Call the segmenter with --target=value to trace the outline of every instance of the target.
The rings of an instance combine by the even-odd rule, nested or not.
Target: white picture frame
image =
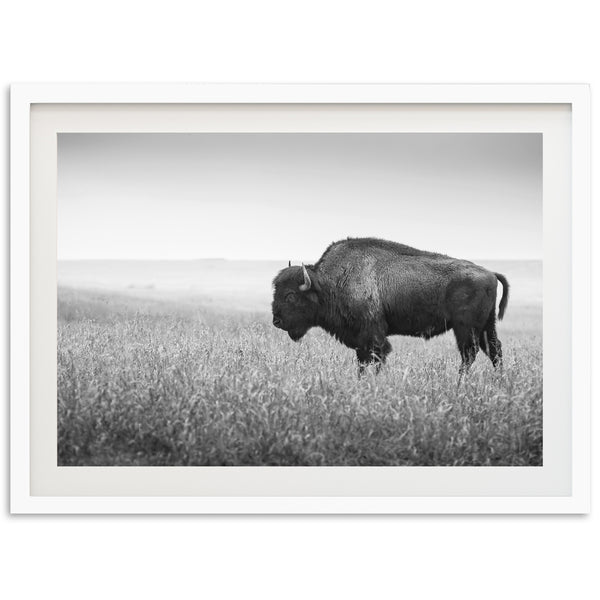
[[[11,86],[11,460],[11,513],[586,513],[590,506],[590,93],[587,85],[339,85],[20,84]],[[526,467],[481,467],[485,469],[504,469],[515,482],[509,493],[469,494],[471,478],[485,488],[483,472],[474,467],[412,467],[411,481],[431,477],[443,480],[453,468],[453,493],[372,494],[332,492],[310,495],[311,479],[336,478],[335,467],[290,467],[307,480],[306,494],[286,495],[266,485],[249,495],[237,493],[214,495],[177,494],[164,468],[153,471],[118,467],[60,467],[40,459],[39,440],[56,440],[55,406],[32,401],[52,372],[52,329],[56,323],[44,316],[53,312],[46,295],[31,292],[51,289],[56,283],[56,270],[41,270],[35,259],[35,244],[56,240],[55,222],[42,204],[31,200],[55,194],[49,182],[56,182],[56,132],[66,131],[199,131],[191,113],[194,106],[213,107],[215,111],[228,109],[232,132],[244,126],[244,107],[254,107],[252,132],[269,123],[280,130],[290,131],[285,119],[275,124],[274,116],[294,110],[298,127],[320,127],[319,131],[349,131],[348,118],[361,119],[361,108],[379,107],[362,130],[393,131],[489,131],[486,119],[495,119],[492,131],[550,131],[544,157],[571,158],[546,165],[544,175],[561,177],[568,194],[552,199],[552,188],[544,178],[545,253],[544,258],[545,294],[565,284],[567,304],[544,310],[544,340],[570,332],[569,372],[562,381],[558,374],[567,362],[553,364],[545,349],[544,382],[572,382],[562,397],[562,415],[570,417],[570,427],[563,425],[564,440],[544,437],[544,456],[553,454],[569,484],[557,493],[520,491],[519,481],[527,479]],[[69,493],[68,476],[63,487],[44,487],[40,481],[62,482],[58,469],[88,469],[77,472],[89,482],[91,493]],[[544,125],[545,114],[558,105],[568,111],[568,136],[552,134],[552,124]],[[410,124],[391,124],[388,118],[390,106],[414,110]],[[312,125],[302,125],[302,116],[311,107],[327,107],[326,117],[311,115]],[[553,415],[544,413],[544,432],[553,430]],[[172,468],[173,477],[188,468],[180,477],[189,477],[192,467]],[[565,231],[571,236],[558,245],[551,240]],[[351,117],[331,119],[331,114],[342,109]],[[143,479],[149,474],[154,483],[162,479],[164,485],[155,487]],[[538,469],[553,470],[552,460]],[[104,494],[95,493],[107,481]],[[124,485],[122,494],[110,492]],[[360,476],[346,470],[344,477]],[[139,487],[130,483],[139,476]],[[256,107],[262,115],[256,120]]]

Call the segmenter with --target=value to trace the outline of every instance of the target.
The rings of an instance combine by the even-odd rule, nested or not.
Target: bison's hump
[[[325,251],[317,263],[317,266],[327,259],[338,258],[351,255],[357,252],[374,256],[393,256],[432,257],[449,258],[442,254],[421,250],[402,244],[378,238],[349,238],[332,243]]]

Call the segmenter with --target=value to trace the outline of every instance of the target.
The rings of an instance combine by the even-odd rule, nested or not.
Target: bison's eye
[[[288,292],[285,296],[285,301],[288,303],[295,303],[296,301],[296,297],[295,293],[291,292]]]

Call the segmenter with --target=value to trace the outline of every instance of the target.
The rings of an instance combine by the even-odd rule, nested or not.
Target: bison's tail
[[[501,300],[499,306],[498,315],[498,319],[502,320],[505,312],[508,301],[509,293],[509,285],[507,279],[502,274],[496,273],[495,274],[498,280],[502,284],[503,288],[503,292]]]

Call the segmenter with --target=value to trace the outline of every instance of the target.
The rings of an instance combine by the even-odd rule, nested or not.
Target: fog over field
[[[240,261],[220,259],[206,259],[185,261],[58,261],[58,286],[91,290],[116,291],[133,296],[152,298],[166,298],[197,302],[223,308],[247,311],[264,312],[269,311],[272,298],[272,281],[278,271],[288,266],[286,260],[272,261]],[[479,261],[475,260],[478,264],[506,276],[511,286],[510,295],[510,306],[521,305],[540,307],[542,300],[542,261]],[[306,264],[313,262],[316,258],[306,258]]]

